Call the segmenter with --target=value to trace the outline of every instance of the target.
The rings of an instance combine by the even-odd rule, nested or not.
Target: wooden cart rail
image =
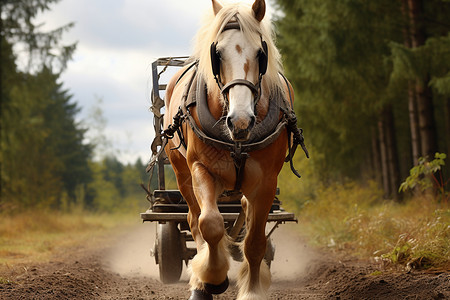
[[[160,213],[149,210],[144,213],[141,213],[141,218],[145,223],[145,221],[156,222],[166,222],[168,221],[183,222],[187,221],[187,213]],[[294,214],[289,212],[281,211],[275,211],[269,214],[268,218],[268,222],[298,222]],[[235,221],[238,217],[240,213],[220,213],[223,217],[225,222],[231,222]]]

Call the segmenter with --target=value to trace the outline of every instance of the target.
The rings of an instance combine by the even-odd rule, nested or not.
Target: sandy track
[[[13,283],[0,283],[0,299],[185,299],[189,298],[188,277],[184,268],[180,283],[169,285],[162,285],[158,280],[158,270],[153,258],[148,255],[155,239],[154,224],[139,224],[113,236],[96,239],[58,255],[51,262],[8,271]],[[269,291],[269,299],[450,299],[450,274],[446,272],[422,272],[385,274],[377,276],[369,275],[379,268],[369,263],[349,259],[343,260],[330,253],[319,253],[305,246],[295,232],[295,225],[285,224],[275,231],[273,237],[276,248],[275,260],[272,264],[273,283]],[[234,262],[230,271],[231,284],[228,291],[214,299],[236,299],[236,289],[234,280],[238,265]]]

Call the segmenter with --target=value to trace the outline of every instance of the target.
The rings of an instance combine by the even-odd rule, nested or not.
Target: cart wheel
[[[273,239],[269,238],[267,240],[266,250],[265,254],[264,259],[266,262],[269,268],[271,267],[271,263],[274,259],[275,250],[275,246],[273,245],[272,240]]]
[[[155,256],[159,265],[160,281],[166,284],[178,282],[181,275],[183,258],[182,257],[182,250],[180,238],[180,233],[176,222],[165,222],[167,223],[157,225],[155,250],[156,250]]]

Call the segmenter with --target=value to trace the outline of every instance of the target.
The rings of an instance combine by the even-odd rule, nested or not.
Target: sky
[[[44,23],[41,30],[51,30],[73,21],[76,25],[68,32],[64,34],[63,43],[78,42],[75,54],[60,79],[82,111],[77,116],[77,121],[86,123],[89,115],[95,107],[101,107],[106,123],[104,133],[112,145],[111,150],[122,163],[134,163],[139,156],[145,164],[150,159],[151,153],[150,146],[154,136],[153,121],[149,108],[151,104],[150,96],[151,88],[151,63],[159,57],[182,56],[190,55],[192,48],[192,40],[201,24],[202,16],[206,11],[212,9],[210,0],[64,0],[51,6],[49,10],[38,16],[35,23]],[[266,2],[268,9],[267,15],[271,17],[273,10],[271,4]],[[252,3],[252,0],[243,0],[242,2]],[[102,99],[100,105],[98,99]]]

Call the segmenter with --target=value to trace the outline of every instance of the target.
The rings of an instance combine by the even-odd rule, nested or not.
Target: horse
[[[237,281],[239,300],[266,299],[271,280],[270,271],[264,259],[266,244],[265,226],[277,188],[277,177],[285,160],[287,152],[292,156],[290,144],[291,136],[300,137],[292,107],[294,93],[289,81],[282,75],[283,71],[279,52],[274,44],[274,35],[270,22],[264,19],[266,8],[264,0],[256,0],[253,5],[235,4],[223,5],[216,0],[212,0],[212,10],[197,34],[194,51],[189,63],[171,78],[166,88],[164,124],[165,134],[170,137],[164,148],[175,173],[179,189],[189,208],[187,219],[197,248],[197,253],[191,262],[189,283],[191,292],[190,299],[212,299],[212,295],[224,292],[228,288],[229,252],[230,240],[224,227],[224,221],[217,204],[218,199],[226,190],[239,193],[245,217],[245,237],[241,246],[243,260]]]

